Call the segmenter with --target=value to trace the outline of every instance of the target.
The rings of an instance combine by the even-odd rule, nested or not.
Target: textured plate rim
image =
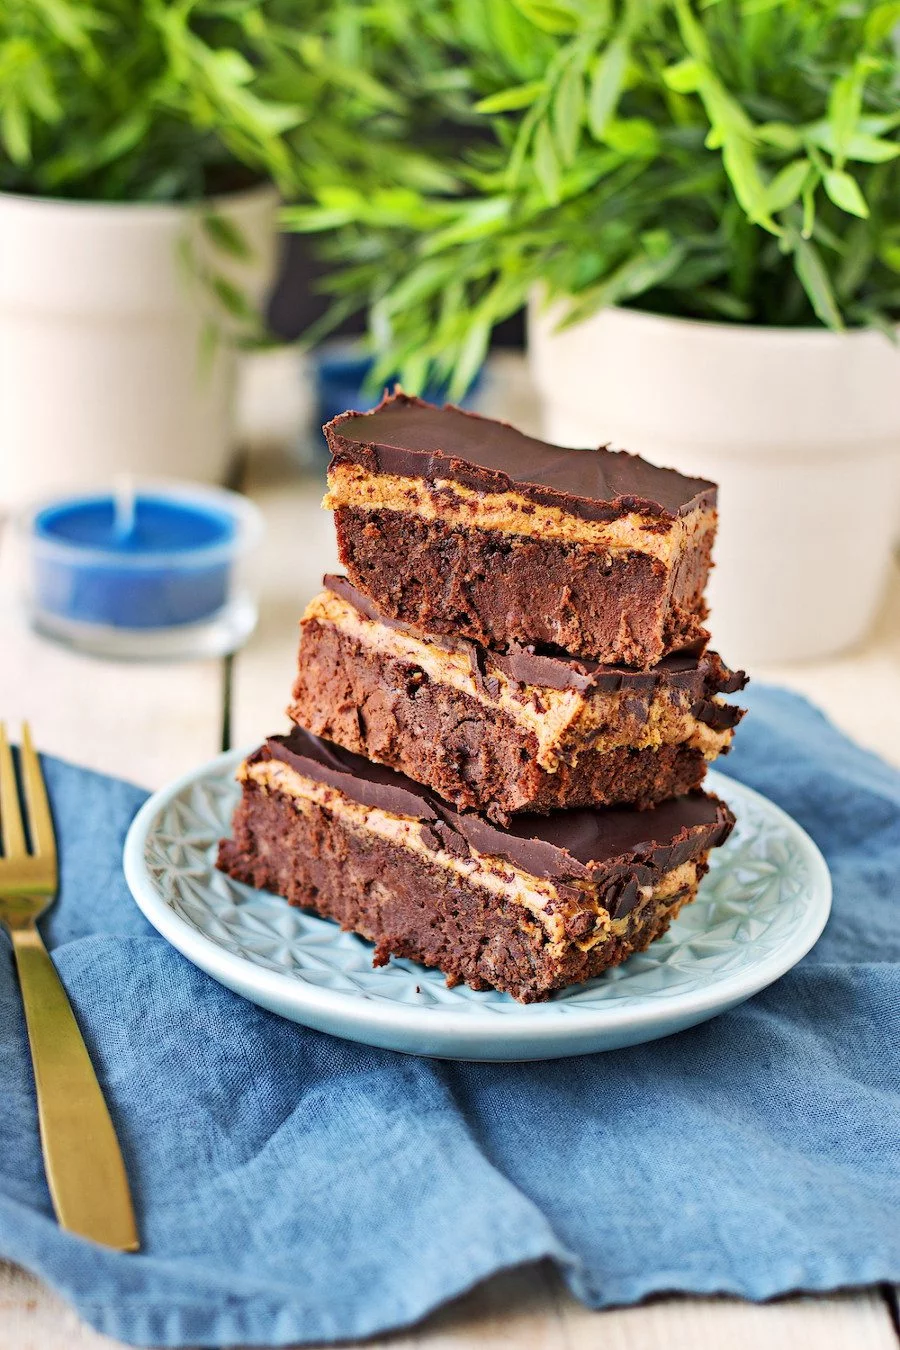
[[[789,934],[785,942],[749,968],[715,977],[700,989],[673,994],[647,993],[645,1007],[624,1007],[614,1003],[599,1008],[568,1010],[558,1018],[547,1014],[553,1003],[516,1005],[513,1016],[499,1020],[495,1012],[414,1006],[369,998],[362,994],[331,990],[304,980],[302,975],[274,971],[227,950],[192,925],[164,900],[145,865],[145,846],[159,816],[182,791],[201,778],[230,776],[250,749],[227,751],[187,772],[150,796],[137,813],[126,836],[123,858],[125,877],[135,902],[152,926],[191,962],[250,1001],[256,1001],[240,987],[253,989],[271,1009],[273,1000],[290,1006],[301,1024],[310,1016],[320,1026],[322,1013],[363,1023],[380,1032],[433,1033],[436,1038],[489,1039],[514,1044],[558,1041],[565,1021],[565,1036],[576,1044],[580,1036],[652,1027],[658,1021],[683,1024],[700,1021],[752,997],[788,972],[818,941],[831,911],[832,885],[829,869],[819,848],[803,828],[781,807],[735,778],[710,770],[705,786],[727,799],[731,788],[751,799],[793,838],[810,866],[812,899],[804,921]]]

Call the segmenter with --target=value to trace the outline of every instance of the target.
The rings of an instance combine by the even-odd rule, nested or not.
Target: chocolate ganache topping
[[[639,456],[607,448],[579,449],[558,447],[523,434],[505,422],[485,418],[450,405],[440,407],[396,391],[370,413],[346,412],[323,426],[334,464],[350,461],[378,473],[455,482],[475,490],[494,493],[515,491],[534,501],[589,520],[605,521],[631,512],[666,520],[716,506],[716,484],[650,464]]]
[[[560,651],[550,651],[513,643],[504,651],[487,648],[471,640],[433,634],[424,636],[408,625],[381,614],[370,600],[343,575],[325,574],[323,585],[355,608],[364,617],[448,651],[466,652],[477,682],[493,696],[498,692],[489,686],[493,671],[499,671],[518,684],[561,690],[570,689],[584,693],[594,690],[610,693],[622,692],[650,698],[658,687],[683,690],[692,698],[691,714],[714,730],[724,730],[736,725],[745,711],[735,706],[715,703],[714,695],[738,692],[749,681],[744,671],[730,672],[716,652],[704,651],[702,643],[669,655],[649,670],[636,670],[626,666],[608,665]]]
[[[308,779],[333,787],[355,802],[421,821],[427,828],[434,846],[467,855],[469,846],[479,853],[502,858],[532,875],[558,881],[597,880],[625,864],[644,883],[724,842],[733,827],[734,817],[723,801],[698,791],[643,812],[628,809],[566,810],[543,816],[529,813],[513,817],[508,828],[500,828],[477,814],[459,814],[429,790],[401,774],[315,736],[299,727],[286,736],[274,735],[250,758],[250,763],[271,760],[283,762]]]

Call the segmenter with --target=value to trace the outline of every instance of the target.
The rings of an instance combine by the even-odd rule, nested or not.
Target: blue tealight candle
[[[43,504],[28,517],[31,564],[31,608],[37,626],[50,635],[100,654],[125,657],[203,655],[234,649],[252,628],[256,609],[236,585],[236,565],[260,533],[259,514],[247,500],[223,490],[177,484],[160,484],[69,498]]]

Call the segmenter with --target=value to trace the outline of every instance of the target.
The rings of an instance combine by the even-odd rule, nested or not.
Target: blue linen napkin
[[[727,771],[780,802],[814,836],[829,860],[835,883],[834,915],[814,952],[780,982],[734,1012],[662,1042],[573,1060],[503,1066],[441,1063],[366,1048],[298,1027],[241,1000],[189,964],[149,927],[129,897],[119,865],[125,832],[145,795],[134,787],[55,761],[45,762],[62,848],[62,891],[44,927],[117,1121],[136,1196],[145,1249],[138,1255],[114,1254],[62,1233],[55,1225],[43,1176],[22,1013],[7,945],[0,967],[0,1255],[42,1275],[98,1330],[140,1345],[271,1345],[366,1336],[413,1320],[500,1268],[542,1257],[555,1258],[575,1295],[591,1305],[627,1304],[659,1291],[726,1292],[751,1298],[900,1279],[900,1164],[897,1151],[898,1013],[900,1006],[900,775],[843,738],[812,706],[782,690],[755,689]]]

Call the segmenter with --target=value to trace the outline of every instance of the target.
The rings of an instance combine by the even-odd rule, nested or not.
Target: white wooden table
[[[232,744],[249,744],[282,727],[295,657],[297,618],[325,570],[336,565],[330,517],[318,509],[322,485],[293,471],[283,455],[251,457],[244,485],[265,513],[270,531],[261,560],[262,605],[258,631],[228,671],[222,662],[159,666],[105,664],[70,653],[30,635],[16,607],[9,533],[0,531],[0,713],[13,725],[30,718],[40,749],[105,772],[120,773],[152,789],[220,751],[229,720]],[[873,1290],[819,1298],[792,1297],[762,1306],[729,1299],[662,1298],[637,1308],[592,1313],[572,1299],[549,1268],[533,1267],[498,1277],[414,1329],[371,1344],[443,1350],[472,1347],[544,1350],[743,1350],[764,1345],[768,1350],[851,1350],[898,1350],[900,1343],[888,1290]],[[900,575],[896,577],[877,631],[862,651],[814,667],[756,671],[756,677],[779,680],[814,697],[846,731],[900,766]],[[115,1343],[85,1327],[57,1297],[26,1273],[0,1263],[0,1350],[111,1350]]]

